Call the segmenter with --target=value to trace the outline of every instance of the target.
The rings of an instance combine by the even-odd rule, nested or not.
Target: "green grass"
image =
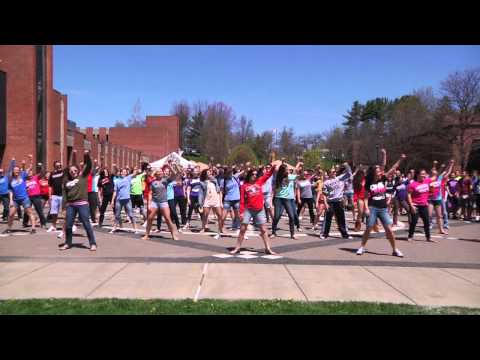
[[[311,302],[281,301],[277,300],[269,301],[241,301],[201,300],[195,303],[191,300],[139,300],[105,299],[84,300],[78,299],[34,299],[30,300],[10,300],[0,301],[0,315],[52,315],[56,314],[75,315],[177,315],[208,315],[212,314],[221,315],[305,315],[438,315],[452,314],[459,315],[480,314],[480,309],[457,308],[453,307],[429,308],[412,305],[356,302]]]

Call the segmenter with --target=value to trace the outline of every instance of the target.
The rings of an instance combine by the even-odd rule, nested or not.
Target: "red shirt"
[[[92,188],[93,177],[90,173],[87,178],[87,182],[88,192],[92,192],[93,191]]]
[[[40,192],[42,196],[50,195],[49,194],[49,186],[48,179],[40,179],[39,182],[40,188]]]
[[[361,182],[361,189],[359,190],[354,190],[354,201],[357,202],[355,201],[359,199],[361,200],[365,200],[365,185],[366,181],[364,177]]]
[[[259,211],[263,209],[264,203],[264,198],[262,188],[263,185],[273,173],[273,168],[268,172],[261,177],[253,184],[245,183],[241,186],[240,191],[240,214],[243,214],[245,207],[251,209],[255,211]]]
[[[150,192],[150,187],[151,183],[155,180],[155,177],[153,176],[146,176],[145,179],[145,187],[143,192],[144,194],[144,198],[146,202],[148,200],[148,196]]]

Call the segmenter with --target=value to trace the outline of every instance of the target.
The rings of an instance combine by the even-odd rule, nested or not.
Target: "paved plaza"
[[[287,220],[282,219],[278,238],[272,239],[272,247],[279,255],[270,257],[263,252],[263,244],[256,231],[250,229],[241,254],[232,257],[228,252],[236,242],[236,233],[228,230],[221,239],[214,239],[215,232],[199,234],[199,220],[193,221],[192,229],[181,234],[179,241],[174,241],[166,231],[152,234],[152,240],[146,241],[141,239],[144,230],[139,223],[140,234],[133,234],[130,224],[124,224],[124,230],[110,235],[111,213],[102,228],[94,227],[99,250],[90,253],[85,232],[80,226],[73,238],[75,247],[65,252],[58,251],[58,244],[62,242],[54,234],[39,230],[37,234],[31,235],[17,223],[14,234],[0,236],[0,299],[43,298],[94,298],[239,299],[289,299],[307,301],[331,300],[400,303],[434,306],[460,306],[480,308],[480,224],[451,220],[449,236],[436,235],[436,228],[431,231],[438,243],[426,243],[420,226],[413,242],[406,242],[406,217],[401,218],[404,225],[395,229],[399,247],[405,255],[403,259],[392,256],[390,247],[383,232],[373,234],[367,246],[367,252],[361,256],[354,254],[360,243],[361,233],[350,232],[354,239],[342,239],[334,223],[330,238],[323,240],[311,228],[307,219],[303,219],[303,232],[297,234],[298,240],[289,239]],[[210,230],[216,230],[216,224],[210,224]],[[352,228],[351,214],[347,225]],[[6,228],[6,224],[0,224],[0,231]]]

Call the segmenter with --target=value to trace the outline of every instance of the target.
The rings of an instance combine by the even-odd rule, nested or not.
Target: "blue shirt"
[[[272,176],[267,179],[267,180],[264,184],[262,188],[262,192],[265,194],[271,194],[272,190],[272,184],[273,176]]]
[[[176,181],[172,181],[168,183],[167,188],[167,200],[173,200],[174,198],[174,187],[176,183]]]
[[[98,192],[98,185],[99,177],[100,177],[99,175],[95,175],[94,177],[93,175],[92,182],[92,192]]]
[[[10,190],[13,194],[13,200],[15,201],[19,201],[27,199],[28,197],[27,189],[25,180],[27,176],[26,172],[22,171],[17,179],[11,179],[9,183],[9,188]]]
[[[133,175],[129,175],[127,176],[122,178],[122,177],[118,178],[117,182],[115,184],[116,199],[119,200],[123,200],[130,199],[131,182],[132,176]]]
[[[8,181],[8,177],[6,176],[1,176],[0,179],[0,195],[4,195],[8,194],[9,188]]]
[[[230,179],[221,179],[219,186],[221,191],[225,194],[224,200],[227,201],[236,201],[240,200],[240,193],[239,182],[237,177],[232,176]]]

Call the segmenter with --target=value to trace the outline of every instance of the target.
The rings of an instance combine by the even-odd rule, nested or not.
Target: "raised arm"
[[[405,154],[402,154],[400,158],[392,167],[385,175],[385,176],[389,176],[389,175],[394,173],[399,166],[402,160],[403,160],[407,157],[406,156]]]
[[[13,170],[16,165],[16,161],[15,158],[12,158],[11,160],[6,174],[8,178],[11,178]]]
[[[89,175],[92,169],[92,162],[88,150],[85,150],[84,155],[84,168],[82,174],[83,177],[85,177]]]
[[[347,162],[344,163],[345,170],[342,174],[336,177],[337,180],[344,181],[350,178],[352,174],[351,169],[351,168]]]
[[[442,172],[441,176],[445,178],[448,178],[450,175],[453,169],[454,164],[454,160],[452,160],[454,159],[450,160],[449,165],[446,171]]]
[[[382,160],[380,165],[382,169],[385,169],[386,168],[387,160],[387,156],[386,149],[382,148],[381,150],[382,156]]]

